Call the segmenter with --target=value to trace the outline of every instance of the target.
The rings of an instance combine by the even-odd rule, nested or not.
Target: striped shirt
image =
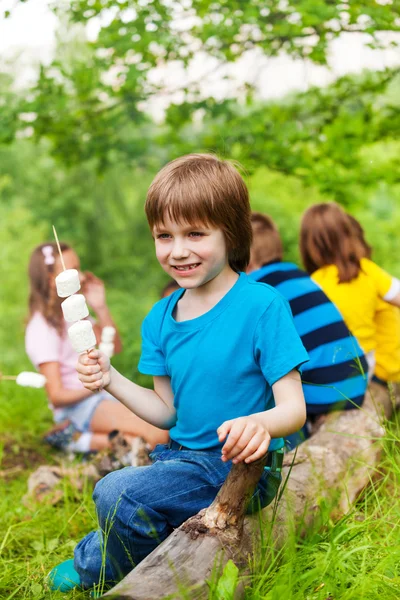
[[[363,352],[355,337],[349,331],[339,311],[327,296],[309,276],[294,264],[283,262],[272,262],[249,274],[254,280],[265,283],[277,289],[289,302],[293,315],[296,328],[311,360],[303,366],[302,373],[303,388],[308,414],[319,414],[335,409],[349,409],[362,404],[367,386],[368,366]]]

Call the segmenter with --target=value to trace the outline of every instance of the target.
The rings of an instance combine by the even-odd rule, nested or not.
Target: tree
[[[168,141],[172,154],[211,149],[240,161],[250,172],[262,165],[285,174],[301,177],[307,185],[317,185],[321,191],[329,194],[346,204],[354,195],[354,186],[373,187],[382,180],[389,184],[399,182],[400,152],[399,136],[400,132],[400,70],[388,70],[379,72],[368,72],[358,76],[345,76],[326,88],[313,88],[303,93],[298,93],[277,101],[265,103],[250,102],[244,107],[231,100],[218,103],[210,98],[195,104],[171,105],[167,113],[168,129],[160,141],[161,146]],[[387,154],[386,159],[376,160],[376,156],[371,157],[374,145],[380,143],[393,144],[393,152]],[[204,113],[203,123],[196,135],[191,134],[193,111],[202,109]]]
[[[275,56],[282,52],[294,57],[307,59],[320,64],[326,64],[329,42],[343,33],[364,33],[373,47],[382,46],[381,32],[399,32],[399,0],[381,3],[375,1],[343,3],[318,0],[251,0],[184,0],[180,1],[151,0],[72,0],[68,3],[54,6],[62,21],[81,25],[96,24],[99,29],[98,35],[92,43],[78,38],[73,60],[66,60],[65,46],[61,45],[57,56],[50,66],[41,68],[37,84],[32,91],[34,97],[23,110],[38,114],[33,124],[36,138],[47,136],[53,141],[55,152],[69,165],[97,156],[100,170],[121,157],[138,160],[150,152],[146,140],[149,133],[144,101],[160,91],[159,86],[150,83],[148,75],[152,69],[176,61],[190,70],[191,59],[200,52],[224,62],[233,63],[245,53],[257,49],[267,56]],[[200,98],[199,81],[189,83],[182,82],[183,103],[175,112],[186,122],[186,115],[198,106],[208,112],[210,105],[215,113],[217,104],[214,99]],[[248,98],[252,98],[253,90],[248,89]],[[180,126],[179,118],[175,118],[175,125]],[[277,155],[277,165],[283,164]],[[226,110],[227,104],[223,103],[221,109]]]

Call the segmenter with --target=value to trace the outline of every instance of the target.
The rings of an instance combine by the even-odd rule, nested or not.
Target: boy
[[[307,416],[313,416],[334,410],[352,409],[362,404],[367,386],[367,362],[356,338],[352,336],[337,308],[307,274],[292,263],[282,262],[283,254],[283,246],[277,227],[269,216],[253,211],[251,218],[253,237],[250,262],[247,271],[252,279],[269,284],[274,287],[289,301],[294,319],[295,326],[309,355],[310,359],[302,371],[303,390],[306,402]],[[293,447],[308,437],[307,426],[302,431],[288,439],[288,447]]]
[[[274,467],[285,436],[298,430],[305,422],[305,405],[298,368],[309,358],[297,334],[286,301],[268,286],[251,281],[243,272],[249,260],[251,238],[250,207],[246,185],[232,165],[211,155],[188,155],[171,162],[159,172],[149,189],[145,209],[155,245],[156,256],[162,268],[182,288],[157,303],[143,322],[140,372],[154,376],[154,390],[145,389],[127,380],[112,367],[106,357],[96,350],[81,356],[77,367],[81,380],[88,389],[105,388],[137,415],[156,426],[170,430],[171,443],[155,447],[152,466],[125,469],[110,474],[97,484],[94,494],[101,530],[109,529],[104,555],[102,531],[89,533],[76,547],[74,567],[69,560],[55,568],[50,575],[54,588],[67,589],[75,586],[90,587],[98,582],[105,555],[105,580],[114,582],[126,574],[184,521],[211,503],[225,480],[232,463],[256,461],[268,452],[268,467],[261,479],[254,498],[259,506],[266,506],[276,494],[281,476]]]

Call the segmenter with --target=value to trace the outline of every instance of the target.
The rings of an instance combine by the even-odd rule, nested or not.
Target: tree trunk
[[[291,472],[275,517],[271,538],[276,545],[281,545],[292,527],[303,533],[317,517],[321,499],[335,500],[334,517],[342,516],[375,474],[375,468],[379,461],[381,453],[381,439],[384,433],[380,418],[390,416],[396,403],[382,386],[372,383],[363,407],[358,410],[330,414],[316,433],[295,451],[286,454],[283,471],[283,481]],[[212,505],[187,521],[175,531],[112,590],[105,597],[123,600],[160,600],[167,597],[173,599],[188,597],[195,599],[205,598],[209,595],[206,581],[210,579],[215,568],[221,568],[230,557],[239,565],[244,564],[259,529],[259,516],[243,518],[244,508],[255,487],[262,472],[263,464],[259,462],[249,466],[243,464],[235,465]],[[271,521],[273,508],[267,507],[261,515]],[[185,589],[189,596],[181,595],[179,589]]]

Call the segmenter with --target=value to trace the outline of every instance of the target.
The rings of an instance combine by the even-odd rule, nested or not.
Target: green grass
[[[310,530],[304,540],[292,535],[279,552],[264,548],[254,556],[252,577],[246,581],[246,599],[269,600],[323,600],[396,599],[400,598],[400,479],[399,420],[395,418],[388,425],[383,447],[383,456],[379,469],[380,477],[373,482],[349,513],[338,522],[333,522],[329,516],[329,507],[323,504],[319,524]],[[82,492],[76,492],[67,481],[63,485],[63,499],[54,505],[46,501],[21,503],[26,492],[28,475],[39,465],[59,461],[60,457],[50,453],[41,440],[41,434],[51,425],[51,417],[43,391],[21,389],[10,382],[1,386],[0,409],[0,559],[0,598],[5,600],[22,599],[65,598],[64,594],[49,591],[45,583],[45,576],[55,564],[71,557],[76,542],[96,525],[95,513],[89,484]],[[221,581],[214,581],[210,590],[210,599],[229,600],[232,596],[236,574],[228,569]],[[88,598],[90,593],[75,591],[67,597],[74,598]],[[17,465],[23,468],[19,471],[7,471]]]

